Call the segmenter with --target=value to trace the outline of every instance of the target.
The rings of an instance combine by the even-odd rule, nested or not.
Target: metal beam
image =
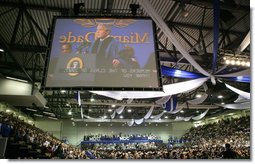
[[[182,38],[190,47],[194,47],[193,46],[185,36],[184,38],[184,35],[175,27],[173,27],[175,30]],[[193,50],[198,53],[198,51],[194,48]]]
[[[45,10],[45,5],[28,4],[25,4],[27,9],[38,10]],[[2,6],[9,7],[16,7],[16,8],[22,4],[15,2],[4,1],[6,2],[0,2],[1,7]],[[66,10],[69,8],[56,7],[48,6],[46,7],[49,11],[56,12],[61,12]]]
[[[11,43],[12,44],[14,44],[16,39],[17,33],[19,27],[20,21],[22,19],[20,19],[23,13],[23,9],[21,8],[19,8],[19,12],[17,17],[14,30],[12,34]]]
[[[200,25],[192,24],[185,23],[175,22],[171,22],[169,21],[166,23],[170,26],[174,26],[172,27],[176,26],[187,27],[187,28],[200,29],[201,27]],[[227,32],[234,35],[242,35],[245,33],[243,32],[231,30],[219,29],[221,31]],[[213,27],[205,26],[204,25],[202,30],[212,31],[213,29]]]
[[[32,21],[35,26],[39,31],[44,38],[45,38],[45,43],[47,40],[47,36],[44,32],[40,27],[36,21],[34,19],[28,12],[25,8],[25,13],[28,19]]]
[[[12,8],[7,10],[1,13],[0,12],[0,17],[4,15],[9,12],[10,12],[18,7],[14,7]]]
[[[114,103],[116,106],[122,106],[122,105],[126,106],[141,107],[151,107],[153,105],[156,107],[160,107],[162,106],[157,104],[151,103],[132,103],[128,104],[124,103]],[[219,107],[220,106],[214,105],[195,105],[189,104],[189,109],[218,109]],[[113,103],[101,102],[95,102],[85,101],[87,102],[83,102],[80,104],[89,105],[107,105],[111,106]],[[178,105],[180,106],[184,106],[184,108],[186,107],[186,103]]]
[[[33,82],[32,78],[30,76],[23,66],[20,64],[14,56],[10,48],[7,43],[6,43],[1,35],[0,36],[0,44],[7,54],[9,54],[9,55],[16,64],[17,62],[17,65],[26,76],[29,80],[29,81]]]
[[[13,52],[14,51],[29,52],[35,52],[42,53],[46,53],[47,48],[46,46],[42,46],[28,45],[15,44],[13,45],[9,45],[9,46]]]
[[[220,5],[220,9],[229,10],[227,11],[242,12],[246,12],[250,10],[250,7],[248,6],[239,5],[232,3],[234,4],[230,4],[222,3]],[[189,0],[191,1],[187,4],[196,5],[197,5],[209,8],[213,8],[213,1],[211,0]],[[178,0],[176,1],[180,1],[182,0]]]

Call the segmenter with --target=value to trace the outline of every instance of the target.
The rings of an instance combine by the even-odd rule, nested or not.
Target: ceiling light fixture
[[[189,13],[185,8],[186,6],[185,2],[181,1],[179,7],[180,5],[181,10],[180,15],[183,19],[184,18],[188,17]]]
[[[59,92],[63,93],[66,93],[66,90],[62,90]]]
[[[69,110],[68,115],[72,115],[72,110]]]
[[[220,94],[217,98],[221,99],[222,98],[224,97],[221,95]]]
[[[223,64],[230,65],[243,66],[250,67],[250,60],[248,56],[242,55],[237,55],[239,56],[232,54],[224,54],[225,56],[223,58]]]
[[[203,96],[201,94],[197,94],[196,97],[197,98],[201,98]]]

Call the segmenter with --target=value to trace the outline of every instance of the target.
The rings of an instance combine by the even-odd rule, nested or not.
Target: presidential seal
[[[82,58],[76,57],[72,58],[68,61],[66,68],[67,72],[69,76],[77,76],[80,72],[80,71],[83,67],[83,63],[81,59]]]

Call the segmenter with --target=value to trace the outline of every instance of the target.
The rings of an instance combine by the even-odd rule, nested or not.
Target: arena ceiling
[[[48,34],[54,16],[130,16],[134,17],[149,16],[145,11],[141,5],[137,11],[136,15],[132,14],[129,4],[139,4],[139,0],[53,0],[43,0],[39,1],[29,0],[0,0],[0,48],[4,49],[4,52],[0,52],[0,74],[1,78],[9,76],[25,80],[40,88],[43,77],[43,73],[46,63],[46,57]],[[213,0],[167,0],[163,1],[153,0],[148,0],[157,12],[163,19],[180,43],[189,53],[205,70],[210,72],[212,67],[213,49]],[[234,54],[247,34],[250,30],[250,5],[249,1],[237,0],[221,0],[220,9],[219,40],[219,49],[217,65],[217,69],[224,67],[230,70],[236,70],[241,69],[241,66],[226,66],[222,61],[225,54]],[[156,105],[153,115],[161,113],[163,109],[160,105],[155,104],[156,98],[146,99],[135,99],[129,104],[127,98],[120,101],[91,93],[84,89],[81,93],[82,104],[84,114],[97,118],[106,115],[109,119],[113,110],[125,104],[126,108],[122,115],[126,118],[140,118],[146,114],[152,105]],[[192,115],[194,116],[203,113],[206,109],[211,108],[206,116],[219,115],[225,112],[232,111],[215,105],[215,103],[231,103],[237,98],[236,94],[225,87],[220,82],[216,85],[212,85],[211,81],[206,82],[208,89],[206,92],[210,95],[203,104],[197,105],[191,105],[186,102],[189,100],[194,99],[197,94],[205,92],[203,86],[193,91],[177,95],[179,103],[184,105],[183,113],[179,113],[174,115],[164,114],[169,119],[173,119],[177,116],[187,117]],[[77,91],[73,90],[66,90],[65,92],[61,90],[40,90],[46,99],[48,108],[44,108],[33,106],[38,112],[27,110],[27,106],[17,106],[21,111],[37,119],[36,113],[45,117],[49,116],[45,112],[54,113],[56,118],[61,119],[81,119],[80,109],[77,104]],[[196,72],[196,69],[184,59],[180,53],[164,34],[161,29],[157,27],[157,32],[160,60],[160,64],[188,71]],[[245,91],[250,91],[250,84],[237,82],[228,81],[229,84]],[[170,77],[163,77],[163,84],[169,84],[186,80]],[[250,47],[248,46],[239,56],[250,59]],[[224,95],[223,100],[216,97],[220,94]],[[74,8],[75,5],[80,7],[78,13]],[[189,13],[186,17],[182,16],[185,12]],[[72,108],[72,115],[67,114]],[[224,78],[219,80],[224,82]],[[111,106],[116,104],[116,108]],[[130,113],[128,109],[132,110]]]

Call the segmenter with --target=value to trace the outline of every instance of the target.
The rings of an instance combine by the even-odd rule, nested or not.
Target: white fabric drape
[[[208,108],[206,111],[199,115],[194,117],[192,117],[192,119],[197,121],[198,120],[202,119],[207,113],[209,110]]]
[[[224,65],[219,69],[214,73],[217,74],[223,70],[229,65],[226,64]]]
[[[203,87],[205,91],[205,93],[208,89],[208,87],[206,83],[205,84],[204,82]]]
[[[140,125],[142,122],[143,124],[144,118],[140,118],[142,119],[136,119],[134,120],[137,125]]]
[[[80,91],[77,92],[78,105],[81,106],[81,100],[80,95]]]
[[[157,25],[163,32],[173,44],[176,48],[191,64],[192,65],[201,73],[207,76],[212,76],[200,66],[189,54],[182,46],[178,41],[172,32],[163,20],[158,14],[155,10],[151,4],[148,0],[139,0],[139,4],[141,4],[143,8],[147,13],[154,21]]]
[[[249,100],[239,95],[238,98],[233,102],[237,103],[241,103],[244,102],[249,101]]]
[[[246,92],[245,92],[234,87],[227,84],[225,84],[225,86],[234,92],[243,97],[247,99],[250,99],[250,93]]]
[[[166,107],[163,108],[165,108],[165,112],[170,112],[176,110],[177,106],[178,106],[177,101],[175,101],[174,97],[169,100],[170,106],[169,104],[169,109]],[[164,105],[166,106],[166,104]],[[176,104],[175,105],[175,103],[176,103]]]
[[[127,121],[127,125],[130,126],[132,126],[133,125],[135,120],[133,119],[129,120],[131,121]]]
[[[101,121],[106,119],[105,118],[104,119],[102,115],[101,118],[97,118],[91,117],[87,115],[82,115],[85,117],[89,120],[97,121]]]
[[[171,97],[171,95],[167,96],[161,98],[156,101],[156,104],[162,105],[167,103]]]
[[[183,121],[184,119],[184,117],[175,116],[177,117],[173,120],[176,121]]]
[[[91,117],[87,115],[82,115],[88,119],[91,118]]]
[[[111,115],[112,120],[114,117],[115,119],[116,112],[115,110]]]
[[[83,109],[81,105],[81,118],[83,119],[84,118],[83,113]]]
[[[184,107],[185,106],[178,106],[178,103],[176,109],[177,110],[167,112],[167,113],[174,114],[175,114],[181,111]]]
[[[156,120],[160,119],[165,112],[165,111],[161,112],[160,114],[153,116],[150,117],[154,120]]]
[[[154,98],[159,97],[163,97],[180,93],[184,93],[195,89],[201,86],[206,80],[207,82],[208,77],[204,77],[206,78],[200,78],[192,80],[188,80],[188,81],[171,84],[165,85],[163,87],[163,92],[157,91],[90,91],[90,92],[108,97],[119,100],[126,98],[131,99],[129,98],[137,99]]]
[[[208,96],[208,94],[204,94],[199,98],[197,98],[192,100],[186,101],[190,104],[191,104],[195,105],[200,104],[204,102]]]
[[[134,100],[132,99],[128,99],[127,102],[127,104],[129,104]]]
[[[242,52],[250,43],[250,30],[240,45],[237,49],[236,55],[237,54],[238,54]]]
[[[115,110],[117,114],[121,114],[123,111],[125,107],[123,104],[122,106],[121,106]]]
[[[146,119],[150,118],[151,115],[154,109],[154,106],[151,106],[150,109],[144,117],[144,119]]]
[[[242,103],[225,104],[216,104],[220,106],[221,106],[225,108],[232,109],[250,109],[251,107],[251,106],[250,102],[244,102]]]
[[[190,119],[194,116],[191,116],[183,118],[184,121],[190,121]]]

